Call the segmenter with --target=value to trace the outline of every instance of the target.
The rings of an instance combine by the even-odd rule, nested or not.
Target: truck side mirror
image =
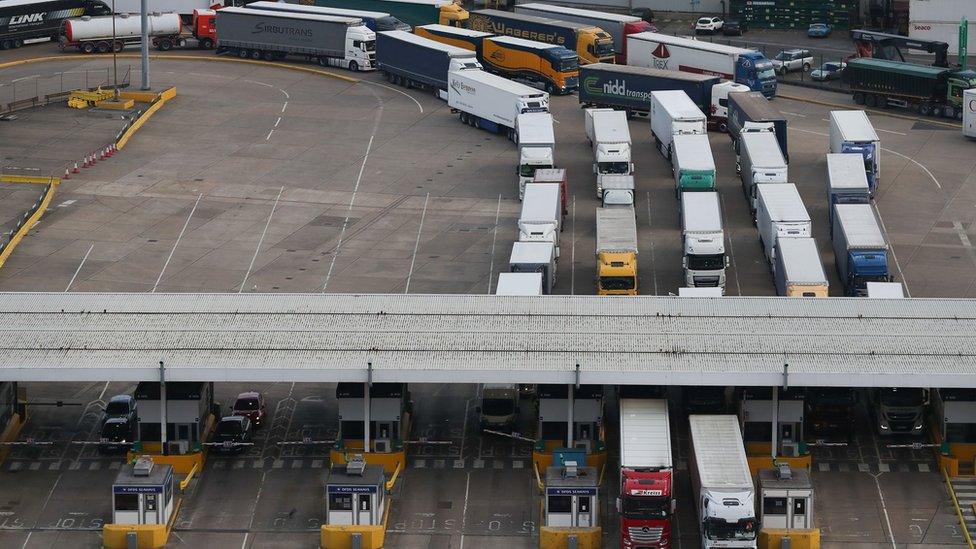
[[[621,513],[621,509],[622,505],[621,502],[621,498],[617,497],[615,502],[616,510],[618,514]]]
[[[674,513],[676,509],[676,499],[671,499],[671,513]]]
[[[635,165],[632,161],[629,165],[629,169],[632,174],[635,170]]]
[[[593,173],[596,174],[598,173],[598,168],[596,164],[593,164],[592,169]]]
[[[728,268],[730,264],[730,259],[727,255],[724,259],[725,259],[724,264],[725,262],[725,267]]]

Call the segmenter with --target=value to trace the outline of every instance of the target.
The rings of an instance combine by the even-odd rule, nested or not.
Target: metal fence
[[[23,108],[66,100],[71,91],[82,89],[91,89],[99,87],[114,87],[116,80],[121,89],[129,86],[132,69],[131,65],[120,66],[117,80],[111,68],[61,72],[48,75],[37,75],[19,78],[8,82],[0,82],[0,114]]]

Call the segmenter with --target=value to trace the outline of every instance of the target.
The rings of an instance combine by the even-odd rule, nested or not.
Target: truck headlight
[[[887,430],[889,429],[888,425],[886,421],[881,421],[880,424],[880,429],[883,430]]]

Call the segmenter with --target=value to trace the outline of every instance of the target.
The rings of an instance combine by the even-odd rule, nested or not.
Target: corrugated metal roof
[[[423,295],[237,294],[78,294],[0,293],[0,322],[5,328],[0,343],[0,378],[14,380],[154,379],[161,359],[174,380],[250,380],[345,381],[365,379],[366,362],[372,362],[375,381],[564,383],[575,380],[575,364],[580,363],[582,383],[668,384],[783,384],[786,363],[791,385],[968,387],[976,384],[976,300],[826,298],[815,300],[780,298],[717,298],[700,300],[662,297],[545,296],[539,297]]]

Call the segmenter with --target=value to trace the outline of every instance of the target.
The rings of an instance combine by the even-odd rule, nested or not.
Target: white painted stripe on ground
[[[908,135],[906,133],[878,128],[876,128],[877,131],[894,134],[904,136]]]
[[[418,252],[428,204],[430,194],[429,191],[426,195],[422,212],[420,223],[418,230],[410,268],[404,290],[404,294],[408,294],[413,272],[414,270],[416,257]]]
[[[284,189],[282,185],[267,219],[258,243],[247,270],[238,291],[238,294],[242,292],[250,274],[251,273],[262,244],[266,236],[272,217],[274,214]]]
[[[490,257],[488,275],[488,279],[487,294],[492,294],[493,267],[496,243],[499,216],[500,212],[500,203],[502,196],[500,192],[497,200],[495,220],[493,228],[492,241],[490,251]]]
[[[888,235],[887,229],[882,216],[881,215],[876,202],[872,201],[872,206],[876,214],[884,234],[885,240],[889,243],[889,247],[903,286],[907,297],[911,298],[911,292],[908,284],[901,267],[894,248]]]
[[[197,198],[179,234],[177,239],[174,244],[154,285],[150,292],[150,293],[154,293],[159,285],[170,262],[180,242],[197,207],[202,197],[202,193],[200,193]]]
[[[86,261],[94,246],[94,242],[93,241],[76,269],[64,291],[64,292],[68,292],[70,288],[73,284]]]
[[[350,216],[363,175],[365,166],[369,156],[374,139],[375,133],[374,128],[374,135],[371,135],[361,165],[357,178],[340,232],[335,250],[322,288],[322,292],[325,292],[329,284],[335,263],[339,253],[348,224]]]
[[[361,80],[360,83],[378,86],[395,92],[405,96],[414,102],[420,111],[421,114],[424,114],[424,110],[421,104],[414,97],[407,93],[403,91],[390,86],[385,85],[380,83]]]

